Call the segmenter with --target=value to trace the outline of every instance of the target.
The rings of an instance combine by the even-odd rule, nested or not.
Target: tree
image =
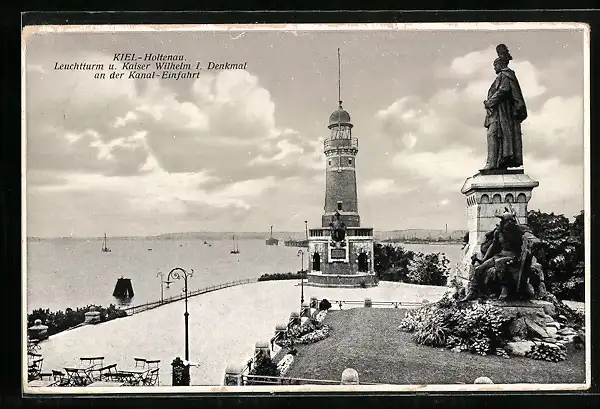
[[[449,272],[448,265],[449,261],[443,253],[435,253],[425,254],[418,252],[413,258],[409,264],[407,278],[409,283],[427,285],[446,286]]]
[[[542,241],[545,257],[538,261],[544,269],[547,288],[558,298],[583,301],[585,294],[585,278],[584,215],[583,211],[576,215],[572,223],[563,215],[550,214],[531,210],[528,214],[528,224],[534,234]]]

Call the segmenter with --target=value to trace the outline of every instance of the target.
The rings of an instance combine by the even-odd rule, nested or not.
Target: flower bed
[[[436,303],[412,310],[407,311],[400,324],[399,329],[413,334],[413,340],[418,344],[437,347],[444,347],[455,352],[467,351],[481,355],[496,355],[508,358],[509,354],[528,357],[534,359],[556,362],[564,360],[566,355],[566,343],[573,342],[576,337],[581,338],[577,332],[556,322],[546,323],[546,331],[550,325],[555,335],[548,333],[543,340],[536,338],[532,341],[526,341],[511,334],[510,325],[514,324],[513,320],[503,314],[503,310],[487,301],[478,303],[458,303],[447,294]],[[543,334],[545,329],[541,328]]]
[[[294,356],[291,354],[286,354],[279,362],[277,365],[277,369],[279,370],[280,376],[285,376],[285,375],[294,361]]]
[[[319,322],[317,323],[322,323],[325,318],[327,314],[327,310],[322,310],[317,313],[315,317],[315,321]]]
[[[438,302],[418,309],[408,310],[398,329],[413,333],[413,338],[416,343],[429,346],[444,347],[457,351],[468,351],[482,355],[488,355],[492,354],[505,355],[503,347],[506,343],[508,333],[507,326],[509,320],[502,315],[502,310],[488,303],[479,303],[462,305],[445,296]]]

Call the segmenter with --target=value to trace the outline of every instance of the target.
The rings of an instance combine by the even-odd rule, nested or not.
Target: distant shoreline
[[[232,235],[235,235],[238,240],[264,240],[270,237],[270,232],[192,232],[190,233],[170,233],[146,236],[108,236],[109,241],[112,240],[231,240]],[[420,230],[399,230],[375,232],[375,241],[384,242],[427,243],[432,244],[450,242],[462,242],[465,232],[459,230],[444,234],[449,239],[439,240],[431,239],[430,237],[439,237],[438,231],[432,230],[420,229]],[[91,241],[102,240],[104,232],[96,236],[86,237],[65,236],[59,237],[39,237],[35,236],[27,237],[26,241],[43,241],[60,240]],[[273,237],[281,241],[301,241],[305,240],[305,232],[283,232],[274,233]],[[414,238],[402,238],[403,233]],[[414,237],[421,235],[423,238]],[[415,235],[416,231],[420,232]]]

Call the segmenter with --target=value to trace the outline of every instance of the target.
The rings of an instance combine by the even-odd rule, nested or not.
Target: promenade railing
[[[185,294],[183,293],[179,295],[167,297],[162,300],[155,301],[133,306],[122,308],[128,315],[132,315],[174,302],[182,300],[185,298]],[[203,294],[222,289],[235,286],[253,283],[259,281],[255,278],[250,278],[248,279],[238,280],[230,282],[214,285],[196,290],[188,291],[188,298],[198,295]]]
[[[370,301],[370,305],[373,307],[394,308],[411,308],[420,307],[427,304],[427,302],[409,301]],[[343,306],[356,307],[365,305],[365,300],[357,301],[359,300],[340,300],[326,299],[331,303],[332,307],[337,306],[339,310],[343,309]],[[323,300],[317,300],[317,306]]]
[[[243,374],[241,377],[242,386],[253,385],[251,386],[268,385],[339,385],[341,384],[340,380],[329,380],[305,378],[281,377],[272,376],[256,375]],[[375,383],[370,383],[360,382],[361,385],[379,385]]]

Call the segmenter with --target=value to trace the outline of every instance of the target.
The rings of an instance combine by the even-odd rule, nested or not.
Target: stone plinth
[[[307,285],[323,287],[369,287],[376,286],[373,257],[374,249],[373,228],[352,227],[347,229],[347,234],[343,242],[337,243],[332,242],[329,228],[310,229],[309,242],[309,272],[307,276]]]
[[[479,251],[486,234],[497,226],[499,219],[497,215],[503,213],[505,208],[513,209],[520,224],[527,224],[527,207],[532,195],[532,190],[540,184],[533,180],[520,169],[514,170],[491,171],[482,171],[466,180],[461,190],[466,198],[466,209],[469,240],[463,251],[462,259],[455,271],[454,276],[464,281],[469,279],[469,269],[472,255]]]
[[[95,307],[90,307],[90,310],[84,314],[84,324],[95,324],[100,322],[100,313],[99,311],[95,311]]]
[[[368,288],[377,286],[378,284],[376,280],[375,274],[340,275],[319,273],[315,272],[316,273],[308,273],[308,281],[305,285],[310,286],[325,287],[359,288],[363,287]]]
[[[242,375],[246,368],[246,366],[240,365],[228,365],[225,372],[224,381],[224,386],[242,386]]]
[[[28,329],[28,333],[30,338],[39,340],[43,340],[48,338],[48,326],[42,324],[42,322],[40,319],[36,319],[33,326],[29,328]]]

